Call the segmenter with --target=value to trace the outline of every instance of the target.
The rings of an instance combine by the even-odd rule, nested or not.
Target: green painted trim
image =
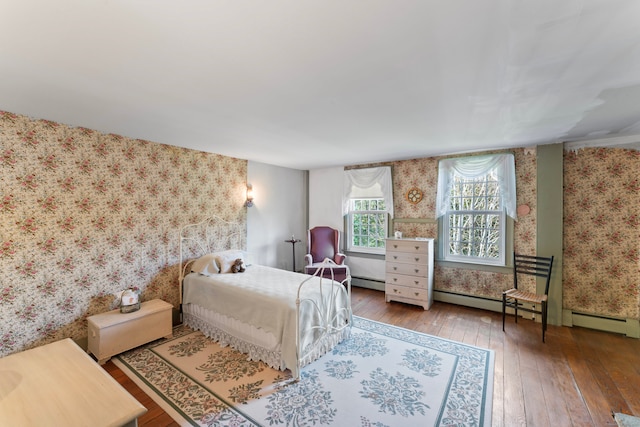
[[[537,243],[536,251],[539,256],[554,256],[552,276],[549,292],[548,315],[548,323],[554,325],[560,325],[562,321],[562,297],[563,293],[562,286],[563,223],[563,143],[540,145],[536,148],[537,155]],[[537,284],[537,293],[544,292],[544,278],[539,278]]]
[[[640,321],[637,319],[626,319],[626,323],[627,327],[625,332],[626,336],[634,338],[640,338]]]

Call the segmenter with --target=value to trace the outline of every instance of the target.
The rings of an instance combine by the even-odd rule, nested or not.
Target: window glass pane
[[[489,227],[496,230],[500,228],[500,216],[498,215],[487,215],[487,227]]]
[[[450,210],[459,210],[460,208],[460,198],[458,197],[453,197],[453,195],[450,199]]]
[[[497,196],[499,195],[499,189],[498,184],[496,181],[492,181],[487,183],[487,193],[488,195]]]
[[[460,245],[460,251],[459,255],[468,256],[470,256],[470,247],[468,242],[461,242]]]
[[[354,217],[354,224],[353,228],[354,232],[354,236],[359,236],[362,232],[360,222],[359,215],[355,216]]]

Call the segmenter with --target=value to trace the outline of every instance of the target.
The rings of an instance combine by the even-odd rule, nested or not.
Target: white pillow
[[[231,268],[234,264],[237,259],[242,259],[244,264],[244,256],[243,251],[237,250],[227,250],[214,253],[214,254],[220,273],[231,273]]]
[[[191,270],[193,272],[208,276],[219,273],[219,268],[216,259],[215,254],[206,254],[193,262]]]

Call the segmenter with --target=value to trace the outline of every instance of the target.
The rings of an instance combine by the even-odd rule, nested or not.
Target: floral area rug
[[[173,338],[161,340],[117,356],[113,361],[183,426],[364,426],[368,427],[401,426],[491,426],[491,418],[494,356],[492,351],[360,318],[355,316],[351,336],[321,358],[303,368],[300,382],[292,382],[290,372],[272,369],[263,363],[247,360],[246,356],[228,347],[223,348],[200,333],[182,326],[175,329]]]

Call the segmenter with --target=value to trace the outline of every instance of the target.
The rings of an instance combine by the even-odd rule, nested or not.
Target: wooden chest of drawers
[[[425,310],[429,309],[433,301],[434,239],[387,239],[386,243],[385,268],[385,292],[386,302],[397,301],[422,306]]]

